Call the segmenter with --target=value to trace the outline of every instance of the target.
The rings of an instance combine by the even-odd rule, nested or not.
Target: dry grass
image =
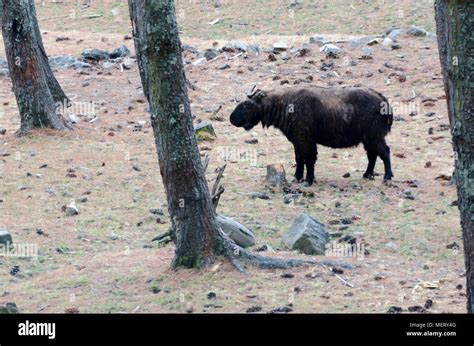
[[[281,278],[282,271],[266,271],[249,268],[246,274],[237,273],[225,262],[201,272],[190,270],[170,271],[169,265],[174,250],[171,246],[158,249],[149,240],[169,227],[167,215],[161,217],[165,224],[159,224],[149,212],[149,208],[166,208],[166,200],[160,178],[152,134],[136,68],[128,71],[93,69],[89,76],[61,69],[56,74],[65,91],[77,101],[98,103],[98,121],[89,124],[84,117],[73,132],[60,134],[40,130],[20,139],[13,135],[20,123],[8,77],[0,77],[0,126],[7,129],[7,134],[0,137],[1,150],[11,154],[0,158],[0,226],[11,231],[15,242],[38,244],[39,259],[0,258],[0,301],[15,301],[23,312],[61,312],[74,307],[83,312],[183,312],[191,309],[196,312],[244,312],[252,306],[261,306],[264,312],[292,302],[295,312],[385,312],[390,305],[404,306],[421,305],[429,298],[434,300],[433,312],[465,312],[465,298],[455,285],[464,284],[462,252],[445,248],[452,241],[462,245],[458,209],[449,205],[456,199],[455,186],[435,179],[439,174],[452,174],[453,162],[449,131],[435,131],[448,123],[435,41],[431,38],[403,38],[400,51],[391,51],[379,45],[372,48],[374,60],[359,60],[360,48],[350,51],[348,43],[340,43],[348,59],[334,60],[339,77],[322,79],[318,62],[325,57],[315,48],[307,57],[269,62],[264,54],[226,61],[230,69],[216,70],[224,59],[200,66],[187,65],[187,76],[198,88],[190,93],[193,112],[199,119],[208,119],[218,105],[222,104],[221,114],[226,118],[235,105],[230,98],[242,99],[244,91],[257,82],[260,87],[281,87],[274,75],[293,81],[313,75],[312,85],[366,85],[378,89],[396,103],[416,92],[415,103],[421,107],[417,117],[400,114],[404,120],[395,122],[388,140],[393,152],[394,187],[383,187],[380,175],[373,181],[360,180],[367,161],[363,149],[335,150],[320,147],[316,170],[317,184],[308,189],[316,194],[292,205],[284,205],[282,194],[271,194],[271,200],[252,200],[244,193],[264,190],[265,165],[272,163],[283,163],[289,175],[293,173],[293,148],[277,130],[254,129],[251,135],[231,126],[227,121],[214,123],[218,137],[213,143],[201,143],[201,149],[211,155],[210,171],[223,163],[223,151],[232,154],[242,151],[259,156],[256,165],[242,159],[230,160],[223,181],[227,189],[220,202],[220,211],[249,226],[256,234],[258,242],[282,249],[280,238],[296,214],[306,212],[326,223],[345,217],[360,216],[343,234],[352,234],[365,243],[370,253],[363,261],[347,258],[355,267],[340,274],[356,286],[347,288],[323,267],[293,269],[294,279]],[[304,11],[306,21],[325,11],[315,26],[283,20],[287,7],[277,2],[262,2],[252,11],[237,11],[236,3],[224,4],[218,17],[224,18],[223,22],[212,27],[204,23],[217,17],[205,9],[180,18],[184,42],[202,49],[209,48],[215,38],[231,38],[265,45],[282,40],[298,47],[315,31],[330,32],[343,39],[358,33],[379,33],[392,22],[398,6],[368,4],[366,17],[353,15],[343,26],[339,17],[346,14],[341,6],[317,2],[312,11]],[[78,56],[84,48],[96,47],[110,50],[123,42],[122,35],[128,32],[128,21],[115,22],[105,2],[102,18],[77,21],[58,19],[41,22],[46,47],[49,55],[70,54]],[[420,22],[432,30],[432,14],[419,16],[429,2],[402,2],[405,17],[396,21],[404,26]],[[60,207],[89,192],[87,203],[78,203],[80,215],[66,218]],[[393,75],[389,86],[383,82],[394,70],[382,66],[387,62],[403,69],[408,81],[402,83]],[[67,13],[61,4],[38,9],[40,18]],[[439,281],[439,289],[413,289],[423,281]],[[415,201],[402,199],[399,193],[407,187],[415,194]],[[421,100],[427,96],[435,99],[432,107],[422,107]],[[243,142],[253,134],[260,142],[254,146]],[[147,121],[141,131],[133,131],[138,121]],[[20,265],[20,272],[14,276],[9,273],[14,265]],[[209,291],[217,293],[216,302],[206,298]],[[418,188],[409,187],[407,180],[418,180]],[[57,36],[69,36],[69,41],[55,42]],[[102,5],[95,5],[88,12],[99,13]],[[436,112],[434,119],[423,116],[428,111]],[[66,177],[69,169],[74,169],[76,177]],[[390,242],[397,246],[393,251],[385,247]],[[435,129],[434,135],[427,135],[430,127]],[[42,229],[46,235],[38,235],[36,229]],[[282,251],[280,256],[296,256]],[[431,161],[431,168],[425,168],[426,161]],[[349,171],[350,179],[341,177]],[[219,307],[205,307],[212,302]],[[298,8],[294,16],[303,15]],[[250,24],[237,26],[238,21]],[[362,22],[371,26],[360,28]],[[155,294],[153,288],[163,289]]]

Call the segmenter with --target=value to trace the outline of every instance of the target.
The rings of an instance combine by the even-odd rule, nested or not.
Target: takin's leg
[[[296,166],[296,171],[294,177],[295,177],[295,181],[299,183],[302,182],[304,173],[304,164],[305,162],[303,152],[300,146],[298,145],[294,145],[295,158],[297,167]]]
[[[314,167],[317,159],[317,147],[315,143],[313,142],[307,149],[305,153],[305,163],[307,172],[305,181],[308,185],[312,185],[315,179],[314,171]]]
[[[374,179],[374,170],[376,162],[377,156],[377,148],[375,144],[371,142],[367,142],[369,143],[364,143],[364,147],[367,153],[368,161],[368,165],[366,171],[363,176],[364,178],[372,180]]]
[[[381,158],[384,163],[385,171],[384,178],[384,182],[388,184],[393,176],[393,173],[391,167],[390,153],[390,149],[386,143],[384,138],[374,143],[376,145],[377,155]]]

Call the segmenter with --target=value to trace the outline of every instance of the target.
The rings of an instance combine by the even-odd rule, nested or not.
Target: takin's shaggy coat
[[[317,159],[317,144],[333,148],[343,148],[354,147],[363,142],[369,162],[364,178],[373,179],[376,160],[378,156],[383,160],[385,168],[384,181],[389,182],[393,176],[390,159],[390,150],[385,141],[385,137],[390,131],[393,120],[393,115],[389,104],[386,98],[378,92],[369,88],[337,88],[305,87],[272,91],[256,90],[247,95],[247,99],[239,104],[230,116],[230,121],[234,126],[241,127],[248,131],[261,121],[263,127],[273,126],[281,130],[294,147],[297,168],[295,174],[296,181],[301,182],[304,174],[304,166],[306,165],[306,181],[310,186],[314,180],[314,166]]]

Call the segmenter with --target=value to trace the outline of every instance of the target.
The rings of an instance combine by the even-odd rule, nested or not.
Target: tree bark
[[[458,205],[461,215],[461,223],[463,235],[466,272],[467,306],[468,313],[474,313],[474,91],[474,2],[466,0],[436,0],[435,4],[438,35],[440,42],[440,52],[448,103],[449,113],[452,118],[452,135],[454,148],[456,156],[455,165],[455,177],[458,194]]]
[[[176,250],[173,266],[195,267],[199,268],[211,263],[217,252],[218,228],[194,133],[181,54],[181,48],[175,16],[174,1],[136,1],[130,0],[129,5],[134,32],[134,38],[144,92],[150,104],[151,116],[161,175],[165,186],[172,225],[176,232]]]
[[[46,127],[61,130],[71,128],[69,123],[59,112],[64,105],[68,105],[69,101],[53,74],[42,41],[37,21],[34,0],[2,0],[3,4],[2,30],[5,48],[12,82],[21,118],[21,126],[18,132],[20,136],[35,127],[41,128]]]

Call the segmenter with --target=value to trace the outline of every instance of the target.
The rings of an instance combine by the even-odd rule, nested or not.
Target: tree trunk
[[[451,97],[452,97],[450,82],[447,73],[449,69],[448,62],[452,61],[452,56],[448,55],[451,53],[448,50],[448,30],[447,25],[448,23],[445,19],[447,15],[447,1],[435,1],[435,13],[437,32],[437,36],[439,55],[443,78],[445,93],[448,100],[452,103]],[[452,110],[448,107],[448,116],[451,127],[453,122],[453,117]]]
[[[465,0],[436,0],[435,6],[438,35],[440,43],[440,53],[447,95],[449,113],[452,118],[452,135],[454,148],[456,156],[455,165],[455,176],[458,194],[458,204],[461,215],[461,223],[463,234],[466,271],[467,306],[468,313],[474,313],[474,92],[474,60],[473,56],[474,46],[474,2]]]
[[[181,54],[181,48],[175,16],[175,9],[173,0],[161,1],[139,1],[130,0],[129,5],[134,31],[135,43],[144,92],[150,102],[151,116],[161,173],[167,196],[169,213],[173,227],[176,231],[176,252],[172,266],[201,267],[212,262],[217,246],[218,228],[194,133]]]
[[[45,52],[36,18],[34,0],[2,0],[3,4],[2,31],[11,78],[21,118],[21,125],[18,135],[26,134],[32,128],[37,127],[41,128],[46,127],[61,130],[70,128],[69,122],[62,117],[59,111],[63,105],[67,105],[69,101],[53,74],[48,62],[48,58]]]

